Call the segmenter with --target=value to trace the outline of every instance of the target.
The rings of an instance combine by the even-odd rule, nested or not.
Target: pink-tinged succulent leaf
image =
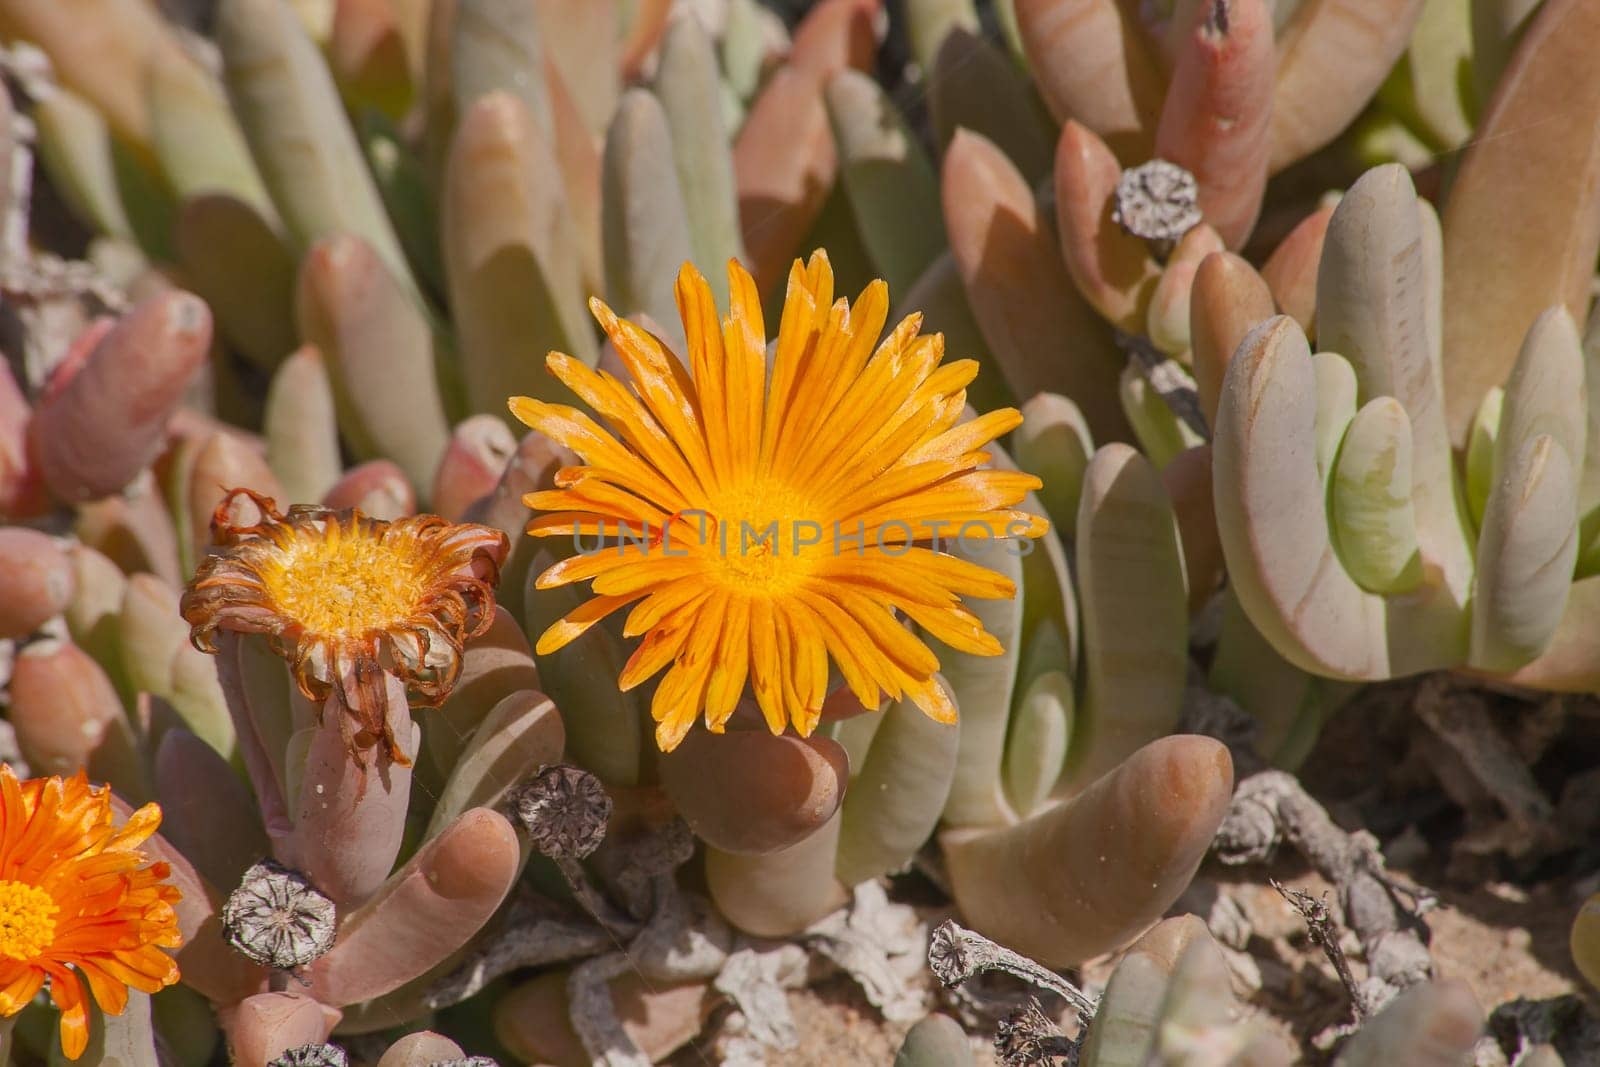
[[[180,585],[184,580],[178,536],[171,515],[161,497],[158,486],[148,473],[141,473],[127,492],[102,498],[79,507],[73,531],[80,541],[110,558],[125,573],[151,572],[172,585]]]
[[[1331,142],[1366,106],[1405,48],[1425,0],[1304,0],[1278,39],[1276,83],[1272,99],[1270,172],[1277,172]]]
[[[404,1036],[392,1044],[378,1061],[377,1067],[432,1067],[436,1064],[464,1059],[464,1053],[460,1046],[443,1035],[430,1031],[421,1031]]]
[[[428,485],[448,438],[448,428],[436,382],[433,335],[425,319],[370,246],[354,236],[335,235],[313,246],[301,266],[296,307],[302,335],[324,354],[338,412],[340,428],[359,459],[383,455],[398,463],[417,484]]]
[[[1193,227],[1181,238],[1166,264],[1152,294],[1146,317],[1145,330],[1156,347],[1169,355],[1180,356],[1190,348],[1190,313],[1193,282],[1200,263],[1208,256],[1223,249],[1223,242],[1218,232],[1206,222]]]
[[[264,419],[268,464],[284,491],[286,501],[305,502],[319,500],[339,478],[342,468],[335,403],[326,360],[315,346],[305,344],[280,364],[268,389]]]
[[[1185,167],[1195,176],[1199,189],[1199,205],[1207,223],[1214,227],[1231,250],[1241,247],[1253,229],[1261,207],[1267,176],[1275,62],[1271,9],[1267,0],[1210,0],[1199,13],[1180,53],[1156,132],[1155,155]]]
[[[710,847],[706,848],[705,871],[709,892],[719,911],[731,924],[756,937],[789,938],[847,902],[848,890],[835,879],[834,870],[841,820],[837,813],[823,826],[791,847],[766,855],[738,855]]]
[[[29,454],[27,438],[31,409],[7,362],[0,362],[0,518],[21,519],[37,514],[48,505],[41,476]]]
[[[44,399],[28,426],[30,445],[45,483],[56,497],[73,503],[105,496],[126,487],[162,450],[167,421],[207,355],[212,335],[210,313],[199,298],[174,289],[147,299],[126,316],[96,345],[78,373],[56,394]]]
[[[815,832],[837,812],[849,777],[848,757],[838,742],[822,737],[774,736],[763,729],[735,729],[721,734],[693,731],[675,751],[660,758],[661,785],[698,837],[726,852],[753,855],[769,854],[788,848]]]
[[[1243,258],[1223,251],[1206,257],[1195,274],[1189,301],[1189,334],[1194,375],[1202,411],[1209,425],[1215,426],[1219,398],[1228,364],[1239,344],[1250,330],[1274,314],[1273,296],[1264,281]]]
[[[1013,57],[978,32],[955,28],[946,35],[925,78],[936,146],[941,156],[958,131],[965,128],[994,142],[1033,186],[1049,175],[1052,164],[1054,125]]]
[[[847,68],[870,70],[876,46],[872,26],[878,0],[826,0],[812,9],[797,29],[789,61],[765,82],[734,142],[733,158],[742,234],[749,265],[761,293],[770,294],[782,282],[805,237],[821,213],[836,176],[837,153],[823,98],[824,86],[835,73]]]
[[[430,498],[432,511],[454,522],[460,522],[471,504],[492,492],[517,448],[517,440],[498,416],[486,414],[471,416],[456,426],[435,474]]]
[[[341,908],[356,907],[384,883],[400,850],[413,769],[390,760],[382,744],[353,752],[345,735],[355,727],[336,693],[323,707],[320,726],[298,731],[291,740],[287,760],[291,784],[298,774],[298,788],[288,792],[297,798],[292,814],[293,832],[283,844],[285,862],[302,871]],[[415,756],[421,732],[411,719],[404,683],[386,671],[382,676],[384,711],[391,732],[408,756]]]
[[[1076,120],[1103,138],[1123,162],[1132,166],[1150,158],[1156,124],[1165,90],[1164,79],[1149,42],[1118,0],[1015,0],[1016,17],[1028,62],[1043,97],[1058,121]]]
[[[1063,258],[1077,289],[1101,315],[1123,332],[1140,333],[1145,321],[1145,311],[1161,270],[1149,254],[1149,244],[1125,231],[1112,220],[1115,188],[1123,169],[1104,141],[1082,124],[1070,120],[1063,126],[1055,155],[1054,182],[1057,221]]]
[[[1056,236],[1023,178],[991,142],[963,130],[952,142],[943,162],[942,192],[946,226],[967,296],[997,364],[1017,401],[1024,402],[1043,391],[1073,396],[1087,415],[1096,440],[1125,439],[1129,433],[1118,402],[1118,373],[1124,361],[1113,346],[1107,327],[1077,293],[1063,266]]]
[[[551,114],[551,146],[562,177],[566,203],[575,233],[584,291],[597,292],[603,288],[601,241],[601,154],[596,140],[589,131],[570,90],[553,63],[547,63],[545,68],[547,92]]]
[[[619,62],[622,77],[625,82],[632,82],[639,77],[648,58],[656,49],[666,31],[673,6],[671,0],[643,0],[634,6],[633,17],[621,42]]]
[[[510,823],[492,810],[480,808],[466,812],[442,833],[424,845],[370,900],[343,920],[335,948],[307,969],[312,994],[324,1003],[342,1006],[379,997],[418,976],[465,945],[493,915],[514,881],[520,865],[520,847]]]
[[[218,912],[232,886],[220,890],[206,882],[196,871],[186,856],[160,833],[147,840],[143,848],[151,860],[168,863],[170,870],[169,881],[180,889],[182,895],[175,908],[183,945],[177,953],[183,983],[219,1005],[230,1005],[265,989],[267,978],[265,968],[250,962],[225,942]],[[133,810],[114,794],[113,805],[124,819]]]
[[[1231,761],[1225,747],[1211,738],[1183,735],[1153,741],[1075,798],[1005,829],[952,830],[941,836],[955,895],[963,913],[977,930],[1052,967],[1070,966],[1123,945],[1158,918],[1189,883],[1230,803],[1233,781]]]
[[[231,887],[238,884],[248,867],[270,853],[270,846],[254,802],[247,788],[223,757],[189,731],[175,728],[164,733],[155,757],[156,796],[163,808],[163,834],[186,854],[211,884]]]
[[[1294,318],[1309,336],[1314,336],[1317,277],[1325,235],[1334,210],[1333,205],[1326,205],[1304,219],[1277,245],[1259,271],[1280,311]]]
[[[286,838],[291,829],[286,798],[286,751],[292,731],[289,703],[290,680],[287,670],[261,639],[220,630],[214,635],[217,647],[217,672],[235,728],[240,754],[253,787],[265,829],[272,839]]]
[[[1556,299],[1564,303],[1576,322],[1585,322],[1600,234],[1600,76],[1589,45],[1600,36],[1600,6],[1581,0],[1548,0],[1534,17],[1503,76],[1453,182],[1444,213],[1444,284],[1449,315],[1445,323],[1446,409],[1451,441],[1461,448],[1485,393],[1504,381],[1535,318]]]
[[[76,594],[76,576],[68,555],[57,540],[41,532],[21,527],[0,527],[0,639],[25,637],[51,618],[63,612]]]
[[[533,513],[522,500],[528,493],[553,487],[557,470],[582,462],[575,455],[557,445],[542,433],[530,432],[519,441],[516,452],[507,463],[499,481],[490,494],[476,501],[466,512],[466,520],[482,523],[504,531],[511,540],[511,552],[502,571],[496,602],[518,619],[524,617],[523,593],[531,563],[538,550],[537,543],[523,535]]]
[[[442,198],[442,247],[469,408],[474,412],[497,415],[513,426],[505,405],[507,396],[530,392],[544,399],[570,400],[570,393],[541,368],[547,351],[563,351],[592,366],[596,357],[593,326],[584,305],[580,239],[568,209],[550,138],[521,99],[501,90],[479,97],[462,116],[448,158]]]
[[[325,506],[336,509],[357,508],[371,518],[390,521],[415,514],[417,504],[415,494],[403,470],[388,460],[376,459],[349,469],[324,495],[322,502]]]
[[[1512,683],[1533,688],[1563,692],[1593,692],[1600,688],[1600,651],[1593,637],[1600,625],[1600,575],[1573,582],[1568,592],[1564,613],[1544,654],[1504,678]]]
[[[603,131],[615,110],[622,87],[619,51],[621,40],[617,4],[596,4],[589,0],[532,0],[537,11],[542,45],[549,59],[559,70],[562,80],[570,89],[589,130],[596,134]]]
[[[1210,443],[1193,447],[1178,455],[1163,468],[1160,475],[1178,525],[1183,550],[1184,572],[1189,589],[1188,602],[1191,617],[1197,614],[1217,591],[1224,574],[1224,560],[1216,529]]]
[[[594,1060],[571,1025],[566,973],[558,971],[538,976],[508,990],[495,1004],[493,1018],[495,1037],[521,1062],[565,1066],[589,1064]],[[607,983],[623,1030],[651,1062],[660,1062],[697,1036],[716,1001],[707,982],[690,982],[667,986],[650,983],[632,970]]]
[[[355,113],[372,108],[394,119],[400,118],[409,105],[413,90],[410,67],[397,13],[389,0],[337,0],[329,38],[326,47],[330,68],[348,107]]]
[[[134,734],[120,699],[104,670],[85,652],[66,639],[47,638],[22,647],[15,659],[8,684],[10,700],[8,719],[14,728],[21,753],[35,773],[68,776],[86,768],[93,779],[109,782],[130,799],[147,800],[150,788]]]
[[[324,1043],[341,1017],[338,1011],[301,992],[267,992],[254,994],[228,1009],[223,1021],[232,1062],[243,1064],[268,1064],[293,1048]]]
[[[277,500],[286,500],[286,494],[261,452],[231,432],[225,430],[214,434],[198,447],[190,470],[186,495],[190,528],[187,532],[194,550],[191,558],[198,558],[211,544],[211,522],[213,514],[226,495],[239,488],[247,488]]]

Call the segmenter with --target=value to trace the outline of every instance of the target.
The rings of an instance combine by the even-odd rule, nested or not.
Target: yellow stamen
[[[60,908],[50,895],[38,887],[11,880],[0,880],[0,955],[10,959],[26,961],[37,959],[51,946],[55,935],[55,917]]]
[[[263,586],[282,614],[299,622],[305,629],[322,634],[355,637],[397,625],[413,614],[425,581],[405,556],[404,547],[372,537],[351,536],[332,522],[323,536],[310,529],[299,531],[261,574]]]

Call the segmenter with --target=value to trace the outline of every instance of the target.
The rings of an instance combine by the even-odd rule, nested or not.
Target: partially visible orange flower
[[[135,811],[121,828],[114,826],[109,788],[90,786],[83,771],[65,781],[57,776],[20,781],[9,765],[0,764],[0,1015],[13,1016],[24,1008],[49,978],[51,998],[61,1012],[59,1028],[64,1054],[76,1060],[86,1047],[90,1027],[84,983],[102,1010],[116,1016],[126,1009],[129,987],[150,994],[179,980],[178,964],[166,951],[182,944],[173,905],[180,899],[180,890],[165,881],[171,871],[166,863],[147,864],[139,847],[158,828],[162,813],[155,803]]]
[[[459,675],[464,642],[488,629],[494,615],[494,587],[509,547],[504,532],[477,524],[455,524],[428,514],[389,522],[371,519],[359,511],[295,505],[284,515],[277,512],[273,500],[240,488],[227,493],[212,518],[213,537],[220,550],[202,560],[180,603],[196,648],[213,653],[215,630],[265,634],[274,651],[288,661],[300,691],[320,706],[336,692],[358,729],[347,737],[353,751],[383,741],[395,762],[409,763],[389,729],[381,702],[362,696],[386,669],[405,683],[413,703],[436,708],[449,694]],[[261,513],[257,523],[237,526],[231,518],[243,496]]]
[[[985,445],[1021,424],[1018,411],[1006,408],[962,422],[967,387],[979,369],[972,359],[942,365],[942,335],[919,336],[920,314],[907,317],[878,343],[888,312],[887,286],[876,280],[852,305],[834,297],[831,267],[821,251],[792,268],[770,373],[764,324],[754,281],[737,262],[730,263],[732,307],[720,323],[708,284],[690,264],[679,273],[676,294],[690,353],[687,367],[648,333],[595,300],[590,304],[632,379],[627,383],[557,352],[546,359],[551,371],[610,425],[610,431],[578,409],[519,396],[509,403],[516,417],[579,454],[586,465],[559,471],[555,490],[530,494],[525,503],[542,512],[527,528],[532,536],[618,537],[615,547],[581,550],[539,576],[539,589],[592,579],[595,595],[539,637],[539,654],[558,649],[619,608],[632,605],[623,633],[644,637],[620,675],[625,690],[669,667],[652,698],[658,745],[670,752],[703,711],[709,730],[721,732],[749,682],[771,732],[814,730],[829,685],[830,661],[866,707],[906,694],[934,719],[955,721],[956,709],[933,677],[940,664],[934,652],[899,620],[902,615],[953,649],[984,656],[1002,649],[960,597],[1009,598],[1014,584],[987,568],[939,550],[957,539],[1038,537],[1047,521],[1014,507],[1041,482],[1029,474],[987,468]]]

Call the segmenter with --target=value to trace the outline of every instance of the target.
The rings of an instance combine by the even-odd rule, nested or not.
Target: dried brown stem
[[[1355,1021],[1358,1025],[1368,1017],[1369,1012],[1340,944],[1339,928],[1328,907],[1326,892],[1320,900],[1301,890],[1287,888],[1275,879],[1269,879],[1270,884],[1302,917],[1306,924],[1310,941],[1322,949],[1350,998]]]

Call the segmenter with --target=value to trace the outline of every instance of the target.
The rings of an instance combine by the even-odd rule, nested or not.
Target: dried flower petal
[[[180,604],[196,648],[214,653],[213,633],[218,629],[264,634],[276,653],[288,660],[300,690],[319,707],[336,694],[355,723],[347,739],[353,752],[383,742],[396,763],[410,763],[386,721],[378,671],[388,671],[405,682],[412,703],[437,708],[449,694],[460,672],[463,643],[485,631],[494,618],[494,587],[509,547],[503,532],[477,524],[452,524],[436,516],[424,515],[387,522],[369,518],[358,509],[340,510],[297,504],[284,515],[276,512],[274,500],[237,488],[226,495],[212,517],[213,536],[221,550],[202,561]],[[233,516],[251,507],[260,513],[257,523],[240,523]]]
[[[284,971],[308,965],[331,949],[337,933],[335,903],[316,889],[304,876],[269,859],[251,866],[220,912],[226,941],[251,961]]]

